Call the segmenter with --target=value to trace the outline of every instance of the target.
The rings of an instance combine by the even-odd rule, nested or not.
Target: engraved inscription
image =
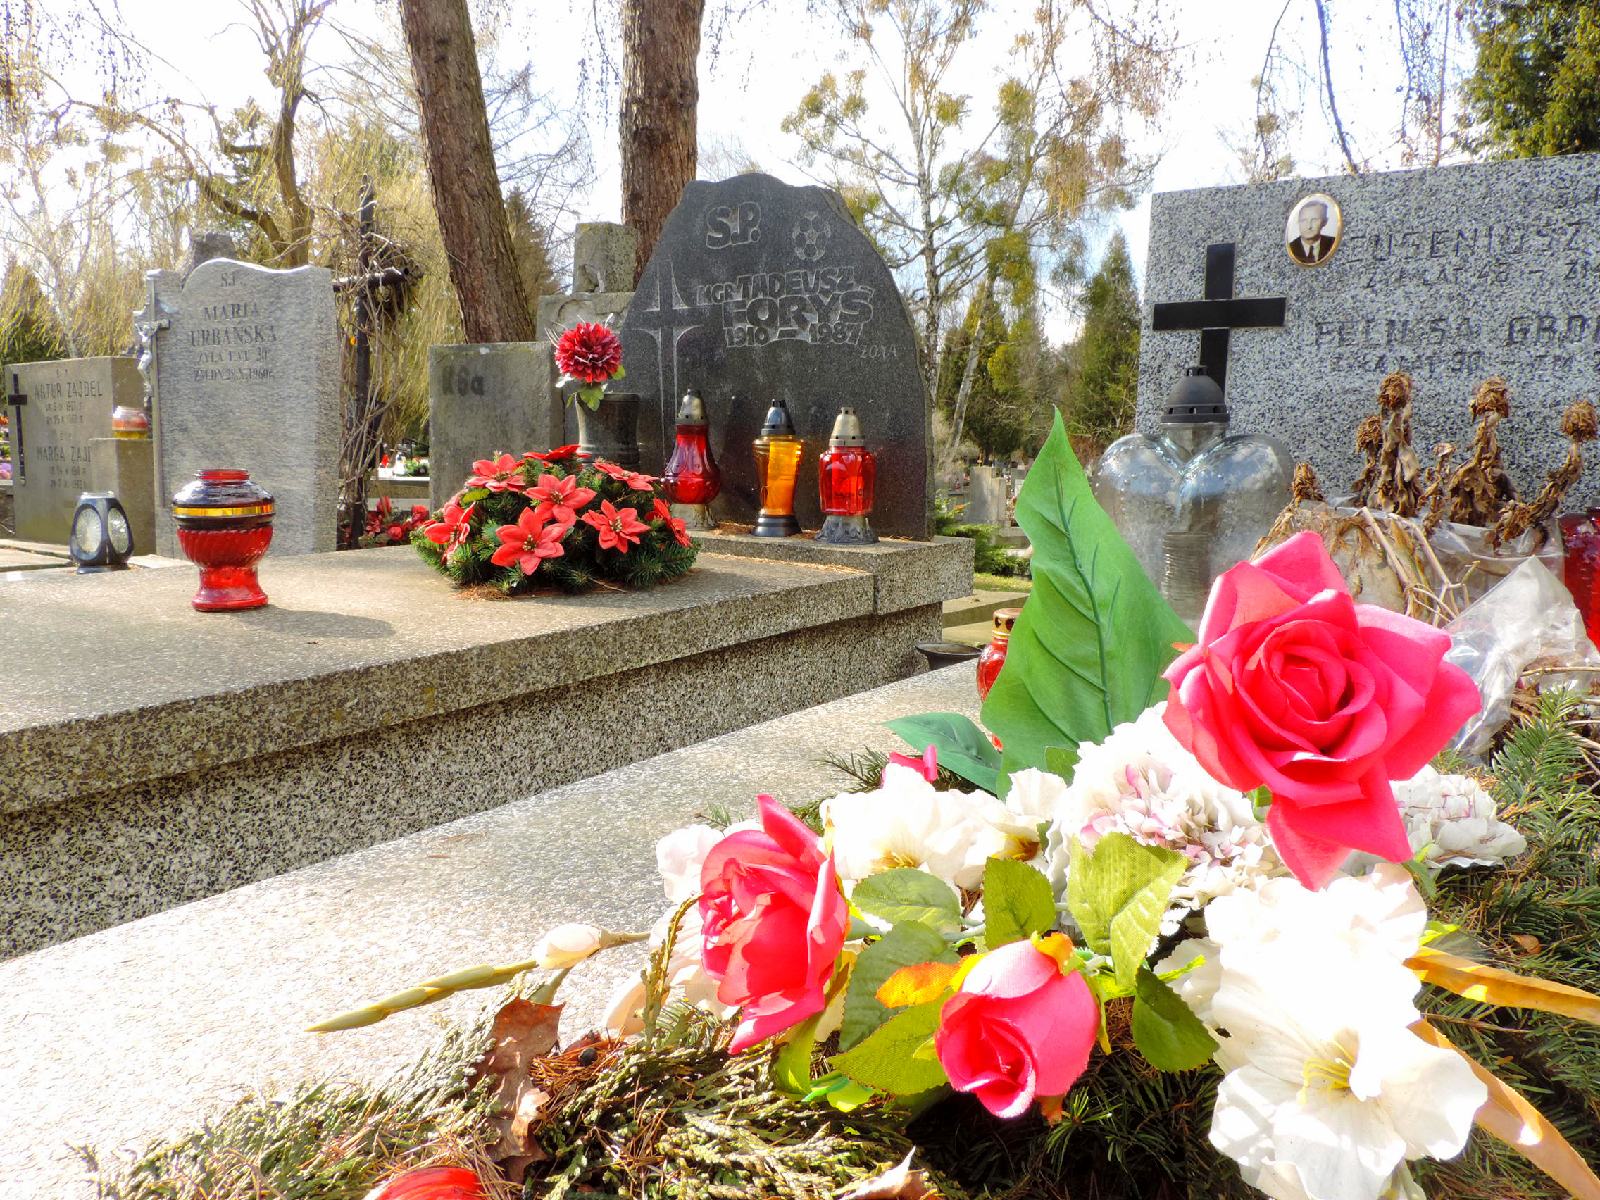
[[[275,322],[260,320],[260,305],[254,302],[203,304],[198,313],[202,325],[187,330],[188,343],[192,351],[192,379],[201,382],[257,382],[273,378],[270,349],[278,340]],[[233,286],[236,271],[222,275],[223,286]]]
[[[782,341],[819,345],[857,345],[873,314],[873,288],[858,281],[854,266],[743,275],[729,281],[700,284],[695,290],[698,304],[721,307],[724,344],[731,348],[757,348]]]
[[[761,214],[759,205],[752,201],[744,201],[735,206],[718,206],[709,210],[706,217],[706,234],[705,243],[708,249],[718,250],[730,247],[758,243],[761,237],[760,221]]]

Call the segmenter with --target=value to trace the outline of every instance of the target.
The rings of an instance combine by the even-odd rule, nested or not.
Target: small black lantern
[[[127,559],[133,554],[133,539],[127,514],[114,493],[82,493],[77,502],[72,520],[69,553],[72,560],[78,564],[78,573],[90,573],[127,568]]]

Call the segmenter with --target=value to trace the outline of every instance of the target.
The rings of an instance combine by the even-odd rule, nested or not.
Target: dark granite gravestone
[[[763,174],[746,174],[719,183],[693,181],[670,216],[635,291],[621,328],[627,376],[617,389],[637,392],[642,400],[640,439],[645,470],[659,471],[672,442],[676,400],[691,387],[706,397],[713,450],[723,472],[724,490],[712,513],[723,519],[753,524],[759,503],[751,445],[772,399],[784,397],[807,450],[797,495],[796,512],[804,529],[817,530],[822,522],[817,491],[817,464],[840,406],[854,405],[878,464],[876,505],[870,521],[882,535],[922,539],[929,535],[932,466],[930,409],[909,314],[884,262],[850,218],[838,194],[819,187],[792,187]]]

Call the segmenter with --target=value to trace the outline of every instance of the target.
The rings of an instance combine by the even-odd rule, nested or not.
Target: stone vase
[[[636,471],[640,463],[638,433],[639,395],[630,393],[607,393],[602,397],[598,407],[592,410],[580,399],[574,400],[579,433],[579,454],[606,459]]]

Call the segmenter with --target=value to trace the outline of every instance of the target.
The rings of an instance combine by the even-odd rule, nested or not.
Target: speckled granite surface
[[[401,1067],[432,1042],[445,1019],[470,1017],[487,999],[471,994],[361,1030],[320,1038],[299,1031],[312,1020],[452,968],[517,956],[553,923],[579,919],[643,928],[664,905],[653,861],[653,841],[713,804],[748,813],[759,790],[793,803],[835,792],[840,778],[817,761],[826,752],[897,746],[882,721],[920,711],[977,711],[969,663],[861,693],[556,789],[461,820],[0,964],[0,1188],[7,1200],[91,1200],[95,1193],[70,1145],[90,1145],[106,1160],[157,1137],[180,1133],[247,1093],[279,1091],[315,1077],[376,1080]],[[568,1036],[596,1020],[612,988],[636,969],[636,958],[588,963],[566,989]],[[358,796],[374,790],[354,763],[335,783]]]
[[[13,954],[95,931],[504,803],[520,796],[817,703],[909,676],[921,666],[913,645],[941,637],[941,609],[932,605],[893,613],[820,623],[794,631],[574,683],[538,662],[521,693],[483,705],[158,779],[11,814],[0,823],[0,954]],[[186,710],[202,728],[191,744],[200,748],[209,706],[203,701]],[[459,656],[448,656],[435,668],[446,674]],[[315,700],[317,681],[296,685]],[[743,623],[736,610],[727,614],[730,630]]]

